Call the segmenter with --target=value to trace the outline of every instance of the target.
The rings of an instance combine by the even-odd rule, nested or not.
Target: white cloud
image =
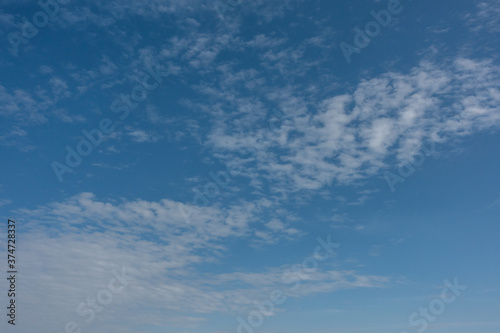
[[[11,200],[5,199],[0,199],[0,207],[5,206],[11,204]]]
[[[23,273],[23,311],[31,315],[19,324],[24,331],[40,330],[61,331],[67,321],[74,320],[84,329],[96,332],[105,332],[119,327],[129,333],[134,324],[143,324],[146,317],[151,325],[171,325],[186,317],[192,318],[187,325],[199,325],[203,320],[203,314],[216,313],[234,315],[248,310],[254,300],[262,300],[269,296],[269,291],[278,287],[286,289],[282,276],[293,262],[273,268],[261,268],[256,272],[238,272],[226,267],[227,272],[217,274],[204,272],[198,265],[217,264],[226,254],[228,240],[253,238],[251,231],[260,218],[261,210],[269,205],[265,202],[245,203],[225,208],[207,207],[194,209],[186,204],[182,206],[190,213],[190,224],[186,223],[178,207],[183,204],[164,199],[158,202],[140,200],[130,201],[98,201],[92,193],[83,193],[61,202],[56,202],[30,210],[26,209],[17,212],[24,229],[22,244],[18,249],[22,264],[19,268]],[[389,281],[386,277],[362,275],[353,271],[329,270],[330,265],[326,263],[324,267],[308,274],[298,290],[289,293],[291,297],[296,297],[348,288],[379,287],[386,285]],[[76,307],[106,287],[113,270],[121,271],[123,266],[133,279],[122,293],[114,295],[112,303],[96,314],[96,323],[86,324],[75,312]],[[268,230],[291,232],[281,221],[273,220],[267,223]],[[311,254],[317,244],[312,244],[311,253],[305,253],[304,257]],[[5,245],[2,239],[0,245]]]
[[[468,24],[473,31],[480,32],[485,30],[496,33],[500,32],[500,4],[495,0],[477,1],[477,12],[469,14],[465,16]]]
[[[7,118],[13,118],[22,122],[35,123],[43,123],[47,121],[46,116],[40,111],[44,110],[53,103],[49,101],[42,101],[38,100],[30,93],[22,89],[15,89],[11,91],[0,85],[0,116]]]
[[[66,123],[85,122],[86,118],[82,115],[80,114],[72,115],[65,109],[57,109],[51,112],[56,117],[62,121]]]
[[[142,130],[133,130],[128,132],[128,134],[132,139],[134,141],[139,143],[150,142],[157,142],[160,138],[160,136],[156,135],[157,134],[147,132]]]
[[[270,181],[294,190],[307,189],[318,189],[333,182],[348,183],[374,175],[387,166],[390,159],[396,159],[396,164],[406,161],[410,153],[432,139],[441,142],[489,129],[499,128],[500,116],[498,109],[500,93],[497,87],[500,82],[500,69],[490,61],[459,58],[451,62],[439,64],[422,61],[420,65],[406,73],[388,72],[372,79],[363,81],[357,85],[352,93],[334,96],[315,103],[306,101],[299,92],[293,97],[293,91],[288,92],[287,98],[280,104],[286,115],[286,120],[278,130],[256,125],[264,119],[266,112],[261,112],[258,102],[254,102],[254,107],[246,109],[247,99],[228,95],[228,104],[239,104],[238,114],[226,114],[215,123],[207,141],[222,158],[241,168],[243,173],[250,177],[266,177]],[[314,115],[307,110],[307,103],[318,111]],[[242,124],[236,120],[241,118],[246,119]],[[242,157],[249,152],[251,156]]]

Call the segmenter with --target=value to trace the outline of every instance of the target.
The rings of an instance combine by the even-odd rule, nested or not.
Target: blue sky
[[[2,318],[2,331],[39,332],[297,333],[416,332],[499,332],[498,311],[500,304],[499,273],[500,151],[500,64],[499,60],[500,8],[498,1],[361,0],[343,1],[152,0],[103,2],[90,0],[80,3],[73,1],[0,1],[0,216],[17,222],[18,304],[15,328]],[[7,305],[7,279],[1,278],[1,301]],[[0,240],[2,258],[6,256],[7,226]]]

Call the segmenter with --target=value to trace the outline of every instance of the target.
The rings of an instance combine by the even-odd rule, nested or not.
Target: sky
[[[365,333],[498,333],[500,329],[499,235],[500,191],[500,109],[500,2],[493,0],[357,0],[288,0],[274,1],[222,0],[12,1],[0,0],[0,268],[1,332],[80,333],[84,332],[161,333]],[[15,221],[16,249],[15,297],[8,296],[10,285],[7,263],[8,218]],[[15,326],[8,315],[10,300],[15,299]]]

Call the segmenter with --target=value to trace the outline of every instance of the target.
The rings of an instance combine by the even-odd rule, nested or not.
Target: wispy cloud
[[[75,307],[104,287],[111,275],[111,271],[125,267],[134,281],[97,317],[101,324],[93,329],[97,332],[105,331],[114,325],[122,326],[142,323],[145,315],[158,326],[176,322],[186,316],[191,317],[190,326],[203,321],[203,314],[216,313],[238,313],[247,309],[260,294],[263,298],[272,289],[282,285],[281,275],[292,262],[285,260],[283,265],[255,272],[227,271],[223,273],[210,273],[200,268],[207,264],[217,265],[227,254],[226,240],[237,238],[247,241],[263,238],[252,232],[263,208],[257,203],[245,203],[224,209],[213,207],[197,208],[191,217],[191,223],[187,226],[177,207],[180,203],[165,199],[158,202],[140,200],[130,201],[99,201],[92,193],[83,193],[60,202],[56,202],[33,209],[24,209],[16,212],[25,219],[22,251],[25,292],[30,295],[26,308],[32,315],[32,322],[47,330],[56,330],[67,321],[75,318]],[[373,288],[385,286],[389,281],[387,277],[364,275],[354,271],[331,269],[331,265],[325,265],[324,269],[313,272],[293,297],[297,297],[349,288]],[[274,219],[264,225],[269,232],[283,233],[287,238],[299,232]],[[49,308],[41,305],[48,302],[53,305]],[[76,317],[84,326],[83,317]],[[160,311],[157,315],[151,308]],[[132,331],[123,327],[125,332]]]
[[[238,113],[220,116],[208,138],[208,142],[221,157],[235,164],[240,164],[247,176],[264,178],[280,183],[290,189],[317,189],[333,183],[350,183],[375,175],[388,166],[389,161],[400,163],[408,159],[410,153],[421,147],[427,137],[438,137],[441,143],[480,131],[498,127],[500,119],[498,111],[500,72],[498,67],[488,60],[458,59],[440,64],[424,61],[406,73],[388,72],[372,79],[360,82],[352,92],[331,97],[310,106],[318,110],[311,115],[305,106],[310,104],[298,94],[286,96],[294,102],[293,106],[283,101],[280,106],[287,112],[287,122],[276,131],[257,126],[266,114],[258,109],[259,104],[254,102],[252,108],[243,108],[248,103],[243,99],[238,99]],[[251,154],[250,158],[241,156],[247,152]],[[237,119],[245,119],[244,124]]]

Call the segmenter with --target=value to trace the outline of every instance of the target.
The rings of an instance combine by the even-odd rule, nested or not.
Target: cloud
[[[159,140],[160,138],[158,135],[141,130],[133,130],[127,133],[130,137],[131,137],[134,142],[142,143],[147,142],[155,142]]]
[[[225,160],[239,166],[247,177],[261,177],[278,184],[275,188],[285,187],[292,190],[317,190],[332,183],[349,184],[377,174],[391,163],[402,163],[407,160],[410,153],[417,150],[428,141],[434,140],[443,143],[478,132],[497,128],[500,123],[499,102],[500,68],[488,60],[459,58],[441,64],[424,61],[407,72],[387,72],[371,79],[362,81],[357,85],[352,93],[339,94],[311,104],[316,110],[312,115],[306,106],[310,103],[299,92],[294,96],[292,91],[287,92],[286,100],[280,103],[281,109],[285,111],[286,121],[277,129],[259,125],[265,118],[266,112],[261,112],[259,102],[253,102],[253,109],[244,107],[249,101],[244,97],[226,103],[238,105],[238,113],[219,114],[206,142]],[[246,119],[241,124],[238,119]]]
[[[500,5],[498,1],[492,0],[488,0],[484,1],[478,1],[476,6],[477,12],[468,14],[465,16],[467,24],[470,26],[473,31],[478,32],[485,31],[497,33],[500,32]]]
[[[84,122],[86,121],[86,118],[82,115],[78,114],[74,115],[72,115],[65,109],[57,109],[52,112],[54,116],[63,122],[67,123]]]
[[[0,199],[0,207],[4,206],[9,205],[11,204],[11,200],[5,199]]]
[[[15,89],[11,92],[3,86],[0,86],[0,116],[7,118],[13,118],[24,122],[33,123],[43,123],[47,121],[46,117],[41,111],[45,110],[52,103],[48,101],[42,101],[38,100],[30,93],[22,89]]]
[[[67,321],[73,320],[86,329],[102,333],[120,327],[125,332],[131,332],[133,325],[143,323],[146,317],[151,325],[171,325],[186,317],[192,318],[187,325],[199,325],[203,320],[203,315],[212,313],[232,315],[248,310],[254,300],[265,300],[273,288],[288,288],[281,278],[293,262],[252,272],[233,271],[227,265],[224,273],[208,272],[201,267],[208,265],[217,265],[229,253],[228,242],[236,239],[250,241],[254,237],[252,231],[260,219],[264,203],[243,203],[225,208],[207,207],[192,209],[187,205],[165,199],[155,202],[141,200],[99,201],[92,193],[82,193],[60,202],[55,202],[33,209],[23,209],[16,212],[23,227],[23,244],[18,250],[23,259],[22,264],[25,312],[30,313],[30,319],[21,323],[22,329],[30,331],[36,327],[48,331],[61,331]],[[310,273],[298,290],[290,293],[291,298],[349,288],[367,288],[382,287],[389,282],[387,277],[364,275],[353,271],[331,270],[326,263],[323,268]],[[115,270],[121,272],[124,266],[131,280],[122,293],[114,295],[112,303],[96,315],[97,325],[88,324],[75,311],[76,307],[106,287]],[[264,225],[269,230],[291,234],[295,232],[279,220],[272,220]],[[187,224],[179,208],[181,204],[190,214],[190,223]],[[316,245],[312,244],[311,253]]]
[[[305,235],[305,233],[295,228],[289,227],[287,224],[276,218],[272,218],[269,222],[265,223],[264,228],[253,231],[257,239],[254,244],[258,246],[264,244],[268,245],[271,244],[276,244],[285,239],[295,239]]]

